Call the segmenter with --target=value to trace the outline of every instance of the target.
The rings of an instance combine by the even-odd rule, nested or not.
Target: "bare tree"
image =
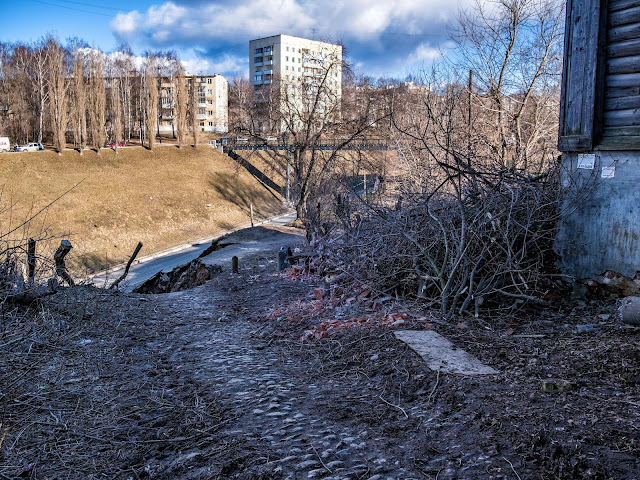
[[[75,142],[79,149],[81,156],[87,144],[87,88],[85,76],[85,56],[83,50],[77,48],[74,54],[73,72],[74,100],[72,103],[72,121],[74,137]]]
[[[89,120],[91,132],[92,142],[98,153],[105,144],[106,140],[105,123],[106,100],[105,77],[104,79],[103,68],[104,60],[102,52],[94,51],[89,56],[89,81],[88,100],[89,108]]]
[[[199,131],[200,127],[198,118],[199,112],[199,104],[204,94],[203,87],[201,87],[197,77],[193,76],[191,80],[190,87],[190,116],[193,138],[193,146],[196,147],[198,143]]]
[[[124,140],[123,125],[123,119],[122,104],[120,100],[120,79],[117,77],[112,77],[111,82],[111,88],[110,92],[111,106],[110,111],[111,115],[112,137],[112,141],[114,142],[116,151],[117,153],[118,143]]]
[[[473,113],[488,127],[475,146],[487,145],[495,159],[508,168],[539,169],[555,158],[558,102],[564,20],[564,2],[557,0],[498,0],[484,1],[476,0],[472,9],[460,11],[457,27],[451,34],[460,51],[455,66],[459,71],[473,71],[474,88],[471,103],[477,110]]]
[[[133,58],[133,54],[130,48],[126,46],[121,46],[113,56],[112,62],[113,76],[119,78],[119,101],[121,105],[120,109],[122,113],[124,127],[123,140],[130,141],[135,127],[136,118],[135,97],[141,93],[135,86],[140,84],[135,80],[139,74],[134,65]]]
[[[156,60],[155,56],[148,52],[145,64],[146,107],[146,131],[148,136],[147,140],[149,150],[153,149],[158,123],[158,87],[156,65]]]
[[[301,76],[295,75],[283,78],[276,76],[267,78],[267,83],[256,89],[252,101],[245,100],[238,96],[236,102],[245,101],[243,117],[246,123],[239,128],[262,140],[268,150],[271,170],[285,171],[291,188],[287,184],[287,195],[296,208],[298,218],[306,222],[309,229],[315,228],[315,219],[318,215],[320,196],[325,194],[338,176],[345,176],[345,165],[356,165],[361,158],[357,146],[381,120],[388,117],[388,110],[382,102],[380,108],[349,108],[351,116],[343,117],[344,103],[340,83],[341,60],[337,52],[326,51],[305,56],[305,71]],[[273,132],[281,132],[287,148],[283,150],[269,145],[264,139]],[[364,97],[370,106],[379,101],[376,95]],[[237,95],[241,94],[242,89],[236,88]]]
[[[178,145],[181,149],[186,142],[187,124],[188,92],[187,80],[185,77],[185,73],[182,65],[178,62],[176,69],[176,73],[174,91],[175,110],[176,112],[174,121],[176,122]]]
[[[38,141],[42,143],[44,128],[44,118],[48,97],[47,84],[48,70],[47,51],[43,40],[37,44],[30,46],[20,45],[14,51],[14,64],[16,68],[21,74],[22,79],[18,79],[17,88],[24,89],[27,84],[30,88],[30,92],[25,92],[26,96],[23,108],[33,108],[37,117],[37,128],[35,129]]]
[[[256,127],[251,125],[253,118],[251,114],[253,110],[254,100],[253,86],[247,79],[240,77],[236,77],[231,82],[229,86],[229,106],[230,130],[243,131],[256,131]]]
[[[53,135],[53,142],[60,156],[66,145],[66,132],[67,128],[68,112],[67,108],[68,104],[67,92],[68,88],[68,71],[66,59],[67,53],[54,38],[50,37],[47,41],[46,50],[47,48],[48,68],[49,72],[48,81],[48,93],[51,115],[51,120]]]

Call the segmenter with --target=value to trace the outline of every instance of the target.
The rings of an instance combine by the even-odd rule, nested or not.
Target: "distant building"
[[[199,75],[186,77],[188,89],[196,88],[197,110],[197,118],[201,132],[227,133],[228,129],[228,82],[224,76],[218,74],[211,76],[205,76]],[[161,82],[160,102],[159,115],[159,132],[164,133],[175,133],[175,105],[174,94],[175,88],[174,79],[164,77]],[[188,101],[191,102],[191,94],[188,94]],[[187,121],[190,128],[191,122]]]
[[[250,80],[254,88],[254,93],[258,98],[266,103],[277,95],[281,115],[290,115],[294,112],[308,112],[312,101],[315,112],[322,113],[323,109],[328,112],[336,110],[331,107],[340,105],[342,93],[342,46],[288,35],[277,35],[249,41]],[[260,130],[285,130],[283,126],[269,124],[270,116],[265,111],[265,117],[260,124]],[[318,99],[318,92],[321,92],[320,104],[312,100]]]

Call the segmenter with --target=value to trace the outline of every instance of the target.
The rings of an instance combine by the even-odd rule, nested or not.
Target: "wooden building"
[[[564,221],[559,226],[555,246],[565,272],[578,278],[607,279],[614,272],[633,279],[640,270],[640,0],[567,0],[565,43],[559,132],[559,144],[564,170],[563,185],[567,190],[563,206]]]

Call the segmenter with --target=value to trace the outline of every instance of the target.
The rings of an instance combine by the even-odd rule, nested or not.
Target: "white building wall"
[[[275,80],[280,82],[280,91],[283,97],[281,108],[286,109],[284,98],[285,93],[296,102],[295,108],[301,111],[303,107],[304,97],[303,92],[309,88],[314,83],[324,81],[332,101],[339,103],[342,95],[342,73],[341,69],[342,55],[342,46],[288,35],[278,35],[249,41],[250,80],[254,86],[254,91],[259,93],[261,89],[269,88]]]

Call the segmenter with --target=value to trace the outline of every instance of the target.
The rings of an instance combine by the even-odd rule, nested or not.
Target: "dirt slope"
[[[103,148],[98,156],[95,151],[86,151],[81,157],[77,151],[65,151],[62,157],[51,151],[0,155],[0,184],[3,188],[0,206],[0,232],[5,232],[17,225],[31,213],[37,212],[73,186],[79,184],[29,225],[28,230],[20,229],[13,235],[21,238],[40,236],[45,228],[49,236],[70,237],[74,249],[68,258],[72,266],[99,270],[107,264],[120,263],[128,258],[138,241],[143,241],[143,256],[187,241],[213,236],[229,228],[248,224],[251,204],[257,218],[267,217],[281,211],[281,199],[276,193],[266,189],[227,156],[207,146],[177,148],[173,146],[159,146],[150,151],[140,147],[122,148],[116,152]],[[39,251],[46,247],[40,244]]]

